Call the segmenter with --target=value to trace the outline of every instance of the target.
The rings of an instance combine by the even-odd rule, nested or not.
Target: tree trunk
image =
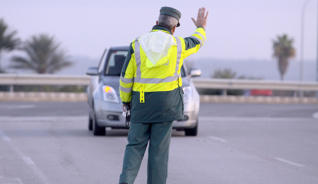
[[[288,59],[287,57],[279,57],[278,60],[278,67],[281,78],[281,80],[284,80],[284,77],[287,71],[288,65],[289,64]]]
[[[5,71],[6,70],[2,69],[2,61],[1,63],[2,59],[2,56],[1,58],[2,54],[0,50],[0,73],[5,73]]]
[[[0,73],[2,73],[2,69],[1,56],[1,50],[0,52]]]

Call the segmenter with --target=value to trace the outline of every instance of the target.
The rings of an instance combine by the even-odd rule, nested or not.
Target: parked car
[[[272,96],[273,94],[272,90],[263,90],[265,89],[261,90],[257,89],[253,89],[251,90],[250,91],[250,95],[253,96]]]
[[[128,52],[129,46],[125,47],[113,47],[108,50],[105,50],[100,60],[98,67],[89,67],[86,74],[91,76],[91,80],[87,89],[87,93],[89,109],[88,129],[92,131],[94,135],[106,135],[106,127],[109,127],[113,129],[125,129],[129,128],[125,121],[125,118],[122,114],[122,104],[119,95],[119,81],[121,70]],[[177,130],[184,130],[186,136],[196,136],[198,133],[198,123],[199,125],[198,117],[200,105],[200,98],[191,78],[201,76],[201,70],[191,70],[188,75],[186,69],[183,65],[181,72],[184,94],[184,119],[173,122],[173,128]]]

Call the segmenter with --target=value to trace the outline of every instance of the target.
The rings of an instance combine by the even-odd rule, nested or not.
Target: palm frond
[[[11,68],[20,69],[25,69],[34,70],[36,69],[34,65],[32,65],[32,62],[26,58],[24,57],[19,56],[15,56],[10,60],[13,62],[10,66]]]
[[[46,34],[39,34],[41,35],[36,35],[27,40],[22,48],[26,55],[26,58],[16,57],[11,60],[16,63],[13,67],[20,68],[26,68],[33,71],[37,73],[54,73],[62,69],[71,65],[71,63],[67,59],[66,52],[60,49],[60,44],[56,42],[54,37]]]
[[[0,51],[3,50],[11,51],[16,48],[17,48],[20,43],[20,39],[18,38],[17,37],[17,31],[11,31],[10,33],[8,26],[3,19],[0,19]]]

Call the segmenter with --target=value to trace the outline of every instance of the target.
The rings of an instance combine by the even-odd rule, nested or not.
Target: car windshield
[[[110,50],[107,58],[108,62],[107,61],[106,66],[105,75],[112,76],[120,76],[121,70],[125,61],[126,57],[128,53],[128,51],[120,51]]]
[[[123,65],[125,61],[126,57],[128,53],[128,51],[124,50],[110,50],[107,58],[108,62],[106,61],[107,62],[105,67],[106,67],[104,75],[109,76],[120,76]],[[186,76],[185,71],[183,66],[181,69],[181,76],[184,77]]]

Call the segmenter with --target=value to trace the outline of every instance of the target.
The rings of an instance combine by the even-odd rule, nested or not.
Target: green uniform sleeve
[[[206,40],[206,33],[204,29],[200,27],[198,28],[197,28],[193,34],[189,37],[184,38],[184,46],[183,57],[184,59],[189,56],[197,52],[203,45]]]
[[[120,95],[121,101],[125,104],[126,104],[130,103],[132,94],[132,90],[134,77],[136,69],[134,52],[133,45],[135,44],[131,43],[130,46],[127,57],[126,57],[122,70],[120,78]]]

